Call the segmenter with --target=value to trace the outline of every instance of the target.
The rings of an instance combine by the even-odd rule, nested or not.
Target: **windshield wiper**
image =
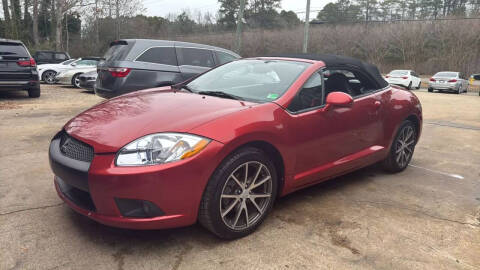
[[[195,92],[187,85],[182,85],[184,86],[180,87],[180,89],[184,89],[192,93]]]
[[[227,98],[237,100],[242,100],[244,99],[238,96],[227,93],[220,91],[199,91],[198,94],[204,95],[208,95],[213,96]]]

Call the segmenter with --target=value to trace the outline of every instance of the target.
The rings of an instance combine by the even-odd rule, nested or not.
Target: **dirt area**
[[[410,167],[400,174],[387,174],[377,167],[373,166],[295,193],[279,200],[264,224],[252,235],[236,241],[223,241],[216,238],[198,225],[179,229],[152,231],[134,231],[111,228],[94,222],[73,212],[57,197],[53,184],[53,176],[49,167],[47,150],[51,138],[68,120],[83,110],[103,100],[90,93],[75,89],[42,85],[42,96],[38,99],[30,99],[25,92],[0,92],[0,223],[0,269],[298,269],[480,269],[480,98],[477,93],[457,95],[414,91],[421,99],[424,111],[423,133]]]

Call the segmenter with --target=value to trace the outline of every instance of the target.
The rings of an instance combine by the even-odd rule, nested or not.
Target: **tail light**
[[[456,79],[452,79],[447,82],[452,83],[457,82],[457,80]]]
[[[433,78],[430,78],[431,83],[432,82],[433,82],[437,81]]]
[[[403,76],[402,79],[408,79],[408,77],[407,76]]]
[[[125,77],[130,73],[131,69],[129,68],[108,68],[108,70],[111,74],[113,77],[117,77],[121,78]]]
[[[17,61],[17,63],[19,66],[26,67],[36,67],[36,63],[34,59],[32,58],[28,59],[30,60],[23,60]]]

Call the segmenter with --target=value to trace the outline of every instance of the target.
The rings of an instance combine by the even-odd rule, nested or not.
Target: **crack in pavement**
[[[429,217],[433,219],[449,222],[455,223],[463,225],[469,225],[475,227],[480,227],[480,224],[471,223],[440,217],[436,216],[419,210],[406,207],[398,206],[390,203],[384,202],[380,202],[361,200],[348,200],[355,203],[360,203],[373,204],[387,206],[393,208],[410,211],[413,212]]]
[[[37,207],[35,207],[23,209],[12,211],[10,212],[0,213],[0,217],[1,216],[23,212],[33,210],[44,209],[54,207],[56,207],[64,204],[63,201],[62,203],[58,203],[56,204],[43,206]]]

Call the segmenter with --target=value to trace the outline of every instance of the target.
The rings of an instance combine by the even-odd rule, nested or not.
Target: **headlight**
[[[115,162],[117,166],[133,166],[152,165],[172,162],[188,158],[194,156],[206,147],[210,141],[209,139],[189,134],[171,133],[159,133],[157,134],[147,135],[128,144],[119,151]]]

